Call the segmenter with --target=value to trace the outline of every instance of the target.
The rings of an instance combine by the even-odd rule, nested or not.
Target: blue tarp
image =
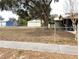
[[[7,21],[6,24],[6,26],[13,26],[14,22],[12,21]]]

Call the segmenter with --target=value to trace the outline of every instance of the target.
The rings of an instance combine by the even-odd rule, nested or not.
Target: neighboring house
[[[41,27],[41,20],[38,19],[37,21],[36,19],[34,20],[28,21],[27,27]]]
[[[54,14],[57,14],[59,16],[54,19],[56,23],[56,27],[62,27],[62,26],[59,26],[59,23],[61,25],[62,22],[64,23],[62,25],[64,25],[64,27],[66,28],[66,30],[70,31],[73,30],[71,27],[74,27],[72,26],[72,22],[70,17],[70,13],[71,13],[71,7],[72,7],[72,5],[73,5],[74,9],[73,9],[74,11],[73,12],[74,14],[77,14],[75,15],[75,19],[77,21],[78,20],[78,2],[77,2],[78,0],[71,0],[73,4],[72,5],[70,4],[71,3],[69,0],[54,0],[52,1],[51,8],[52,8],[51,13],[49,14],[54,15]],[[59,19],[60,15],[62,16],[63,19],[62,20]],[[68,28],[68,27],[70,27]],[[70,3],[69,2],[70,2]]]
[[[71,31],[72,31],[74,27],[73,24],[74,23],[75,27],[76,25],[75,30],[78,24],[78,13],[74,13],[74,22],[71,20],[71,15],[72,14],[68,13],[64,16],[62,16],[63,18],[63,20],[65,27],[69,27],[65,29]],[[73,28],[72,29],[72,27],[73,27]]]
[[[16,22],[17,24],[16,20],[14,21],[10,19],[9,18],[6,22],[6,19],[2,19],[2,21],[0,17],[0,27],[11,26],[17,26]]]
[[[68,13],[66,14],[61,16],[61,19],[60,16],[58,16],[54,18],[55,24],[54,23],[56,29],[57,28],[61,28],[59,29],[65,28],[65,30],[70,31],[74,31],[74,26],[75,28],[75,30],[78,24],[78,13],[75,13],[74,16],[74,22],[75,20],[74,25],[73,27],[73,23],[71,19],[70,13]]]

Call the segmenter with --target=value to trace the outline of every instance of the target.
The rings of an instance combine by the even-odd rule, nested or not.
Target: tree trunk
[[[44,27],[48,28],[48,21],[44,21]]]
[[[44,27],[47,28],[48,28],[48,22],[49,18],[45,15],[44,16],[44,20],[43,18],[44,22]]]
[[[74,16],[71,17],[73,29],[76,33],[75,34],[75,41],[77,38],[77,30],[76,19],[75,20]],[[72,15],[73,15],[73,14],[72,13]]]
[[[76,19],[74,19],[74,17],[71,19],[73,28],[74,32],[76,29],[76,25],[75,22],[76,24]]]

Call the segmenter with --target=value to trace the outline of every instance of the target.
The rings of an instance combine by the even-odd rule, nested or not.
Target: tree
[[[76,32],[79,31],[76,29],[77,27],[76,23],[78,19],[75,19],[75,18],[77,15],[76,15],[76,12],[78,14],[78,10],[77,11],[78,3],[77,2],[78,2],[78,0],[68,0],[68,2],[66,4],[69,6],[70,6],[69,10],[70,9],[70,18],[71,18],[72,23],[74,31],[76,31]],[[76,33],[77,36],[77,33]],[[77,4],[77,5],[76,4]],[[66,9],[67,10],[67,9]],[[78,18],[78,17],[77,17]]]
[[[52,1],[53,0],[2,0],[0,3],[0,7],[3,11],[4,9],[7,10],[12,10],[13,12],[17,12],[17,14],[23,18],[27,17],[34,18],[39,18],[44,21],[44,26],[48,27],[48,23],[50,22],[48,22],[50,14],[50,9],[51,11],[50,5]]]
[[[76,23],[75,15],[78,16],[76,15],[77,11],[77,7],[76,9],[77,5],[74,5],[78,3],[75,3],[78,1],[76,0],[68,0],[66,4],[69,5],[66,7],[70,7],[69,10],[70,16],[74,30],[75,30],[75,25],[76,27],[75,23]],[[66,8],[66,10],[67,10],[67,9]]]

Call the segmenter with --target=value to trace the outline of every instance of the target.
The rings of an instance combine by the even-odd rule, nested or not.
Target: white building
[[[41,27],[41,20],[37,19],[36,21],[36,19],[34,20],[28,21],[27,27]]]

